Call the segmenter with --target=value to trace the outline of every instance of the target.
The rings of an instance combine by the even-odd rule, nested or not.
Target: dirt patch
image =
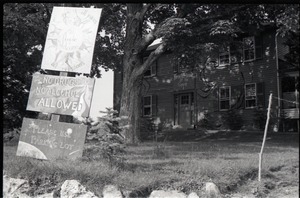
[[[264,171],[262,174],[262,178],[261,182],[257,182],[257,174],[253,173],[253,175],[249,178],[250,173],[246,174],[244,177],[240,177],[240,181],[235,184],[228,189],[229,191],[225,197],[241,197],[266,198],[264,197],[273,198],[295,198],[299,197],[299,179],[298,181],[299,173],[299,165],[291,163],[289,166],[282,165],[270,167],[268,171]]]

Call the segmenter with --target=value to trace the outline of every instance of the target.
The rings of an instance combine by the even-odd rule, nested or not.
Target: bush
[[[231,110],[227,112],[223,115],[224,121],[224,123],[229,129],[234,130],[240,130],[242,127],[244,123],[244,121],[242,117],[238,111],[239,110],[232,109],[234,110]]]
[[[215,122],[216,124],[215,118],[210,114],[212,113],[204,112],[204,115],[202,119],[201,120],[197,122],[196,127],[199,129],[211,130],[217,128]]]
[[[141,140],[152,140],[155,135],[155,128],[153,120],[153,118],[141,118],[140,121],[140,134]]]
[[[20,128],[15,128],[11,130],[7,130],[9,131],[5,133],[3,135],[3,142],[18,142],[20,136],[21,130]]]
[[[264,130],[267,118],[267,110],[260,109],[256,109],[254,113],[254,120],[253,120],[255,124],[255,126],[262,130]],[[273,125],[275,123],[273,118],[277,116],[273,114],[275,113],[271,111],[270,115],[269,126]]]
[[[141,139],[144,140],[151,140],[164,141],[167,137],[167,132],[171,130],[173,127],[172,123],[169,121],[163,121],[161,122],[159,117],[155,118],[142,118],[140,121],[140,131]]]
[[[106,115],[102,117],[99,117],[97,122],[91,126],[88,130],[86,140],[87,144],[86,144],[84,152],[84,156],[90,159],[104,158],[110,160],[116,160],[121,153],[125,152],[124,147],[125,149],[124,142],[124,138],[121,134],[122,129],[119,125],[119,122],[128,118],[121,118],[116,116],[117,112],[111,108],[107,108]]]

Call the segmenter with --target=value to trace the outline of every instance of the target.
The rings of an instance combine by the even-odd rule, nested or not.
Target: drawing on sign
[[[42,159],[46,160],[47,158],[43,152],[36,147],[28,143],[21,141],[19,141],[17,153],[17,156],[21,156],[32,157],[38,159]]]
[[[81,157],[85,138],[86,130],[86,125],[81,125],[49,121],[43,120],[39,120],[24,118],[23,120],[21,134],[18,146],[17,153],[18,156],[22,156],[31,157],[39,159],[56,159],[61,157],[74,158]]]
[[[95,40],[101,13],[102,9],[81,8],[59,7],[54,7],[53,10],[47,35],[44,53],[41,68],[60,71],[64,71],[84,73],[90,73],[90,68],[91,66]]]
[[[89,114],[90,107],[95,79],[84,77],[74,77],[56,76],[48,75],[34,74],[33,77],[27,106],[27,110],[37,111],[47,113],[55,113],[67,115],[72,115],[76,117],[82,116],[83,117],[87,117]]]

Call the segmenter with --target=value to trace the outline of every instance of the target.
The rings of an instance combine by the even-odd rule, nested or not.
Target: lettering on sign
[[[17,156],[33,157],[33,158],[49,160],[60,158],[67,158],[74,159],[82,156],[84,142],[87,128],[86,125],[82,125],[66,123],[32,119],[24,118],[23,120],[20,138],[17,151]]]
[[[58,114],[88,117],[91,103],[94,84],[95,80],[94,79],[81,76],[82,77],[74,77],[56,76],[48,75],[34,74],[33,77],[27,106],[27,110],[42,112],[47,113],[56,113]]]
[[[41,68],[51,70],[84,73],[90,73],[96,35],[97,34],[98,26],[102,9],[90,8],[59,7],[54,7],[52,13],[47,35]]]

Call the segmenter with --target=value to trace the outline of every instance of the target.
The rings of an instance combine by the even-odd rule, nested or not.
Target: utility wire
[[[273,96],[274,100],[275,98],[280,100],[283,101],[295,104],[298,104],[299,106],[299,103],[295,101],[291,101],[289,100],[283,99]]]

